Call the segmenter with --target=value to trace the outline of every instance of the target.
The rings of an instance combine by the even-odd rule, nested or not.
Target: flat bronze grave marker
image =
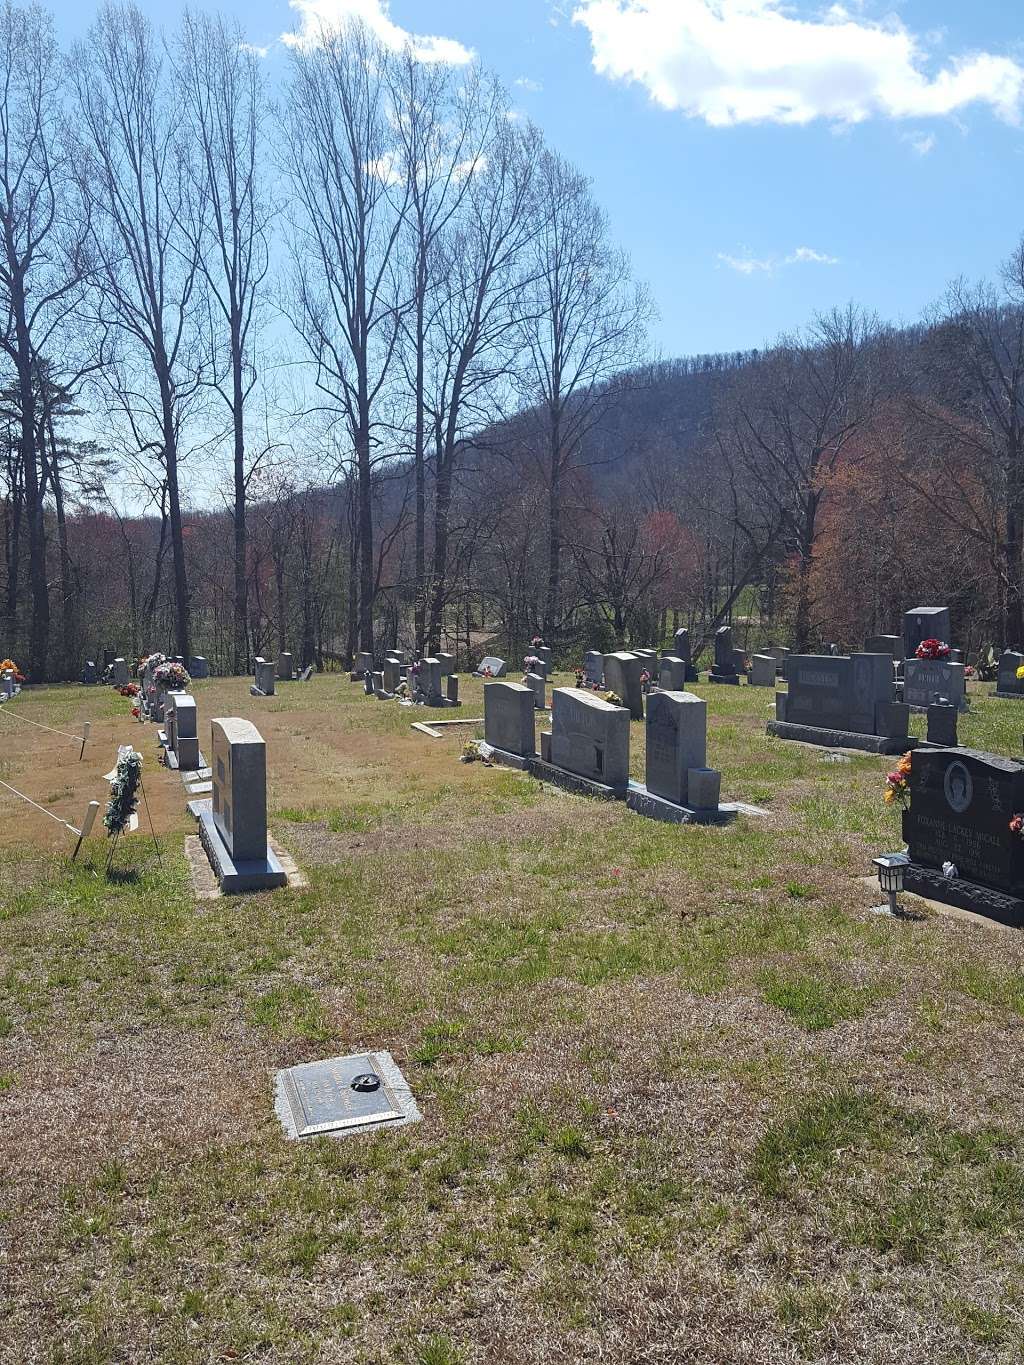
[[[395,1123],[407,1122],[420,1116],[400,1073],[388,1054],[355,1054],[298,1065],[281,1071],[278,1077],[278,1089],[287,1109],[286,1113],[279,1112],[292,1136],[300,1139],[321,1134],[340,1134],[349,1131],[363,1131]],[[405,1103],[399,1092],[405,1092]]]

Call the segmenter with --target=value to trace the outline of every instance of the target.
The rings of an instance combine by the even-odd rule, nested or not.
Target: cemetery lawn
[[[864,755],[829,764],[819,750],[765,737],[770,690],[697,686],[709,702],[709,762],[723,770],[723,795],[770,811],[725,828],[678,828],[542,787],[518,773],[457,762],[469,726],[435,741],[410,729],[411,720],[482,716],[482,684],[462,677],[463,710],[435,713],[379,703],[336,674],[254,700],[244,678],[196,683],[204,749],[211,715],[249,716],[267,738],[271,834],[305,874],[307,886],[258,896],[196,900],[183,844],[191,829],[179,776],[155,765],[155,736],[110,689],[30,689],[0,712],[0,776],[64,819],[76,822],[123,742],[139,744],[160,859],[145,831],[122,840],[112,880],[100,823],[79,864],[68,866],[69,836],[52,820],[0,792],[0,1361],[517,1362],[1019,1362],[1024,1338],[1024,1088],[1024,936],[952,912],[905,923],[871,916],[870,856],[901,847],[897,815],[880,801],[888,759]],[[412,1084],[424,1121],[372,1137],[286,1143],[271,1103],[274,1071],[302,1061],[373,1048],[390,1050]],[[1024,703],[997,701],[976,685],[961,742],[1020,757]],[[83,763],[73,742],[17,722],[13,714],[70,731],[93,722]],[[643,725],[632,725],[633,776],[643,773]]]

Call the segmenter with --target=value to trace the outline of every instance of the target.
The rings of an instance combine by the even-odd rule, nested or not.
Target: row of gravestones
[[[443,652],[437,655],[424,658],[413,664],[407,662],[404,651],[396,649],[386,653],[381,670],[375,669],[372,653],[362,652],[357,657],[350,675],[351,681],[362,681],[367,695],[374,695],[380,700],[390,700],[404,695],[412,702],[438,708],[459,707],[459,678],[455,672],[456,660],[454,655]]]
[[[530,772],[536,776],[586,794],[626,800],[633,809],[658,819],[675,821],[731,819],[736,808],[720,806],[720,773],[706,766],[707,702],[685,691],[656,691],[649,696],[646,717],[646,769],[644,785],[629,782],[630,709],[607,702],[585,688],[555,688],[552,693],[551,730],[541,734],[541,753],[536,752],[534,689],[507,681],[491,681],[484,687],[484,730],[487,749],[496,761]]]
[[[254,681],[250,688],[251,696],[275,696],[276,681],[310,681],[314,671],[314,665],[309,665],[299,673],[295,672],[291,653],[282,650],[276,664],[258,655],[254,661]]]
[[[125,658],[117,656],[103,669],[110,668],[109,682],[113,687],[124,687],[131,681],[130,668]],[[86,660],[81,671],[80,682],[84,685],[95,685],[103,681],[95,660]],[[210,676],[208,660],[203,656],[193,656],[188,671],[193,680],[205,679]],[[176,655],[173,661],[184,664],[184,658]]]

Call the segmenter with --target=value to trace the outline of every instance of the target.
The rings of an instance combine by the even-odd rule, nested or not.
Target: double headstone
[[[776,695],[778,720],[786,725],[822,731],[866,735],[885,735],[891,730],[895,718],[908,714],[903,708],[894,713],[894,683],[891,656],[855,654],[851,656],[812,655],[790,655],[787,662],[789,692]],[[813,735],[791,735],[787,737],[815,739]],[[838,742],[824,735],[819,742]],[[880,728],[882,714],[884,709],[885,725]]]
[[[508,754],[516,759],[531,760],[536,754],[534,714],[536,707],[534,689],[524,685],[504,680],[486,683],[484,687],[484,720],[485,742],[498,752],[499,761]]]
[[[267,827],[266,747],[261,735],[250,721],[240,718],[218,718],[211,721],[211,762],[213,794],[210,808],[200,810],[200,832],[204,846],[225,891],[245,891],[284,885],[287,879],[283,868],[269,846]]]
[[[630,718],[627,708],[611,705],[586,689],[556,688],[552,696],[552,721],[550,747],[550,761],[555,767],[604,787],[624,792],[628,785]]]
[[[962,710],[966,709],[966,686],[964,665],[945,659],[921,659],[907,656],[904,666],[903,700],[911,707],[922,709],[939,702],[944,702]]]
[[[641,683],[643,664],[638,656],[628,651],[618,651],[604,656],[604,677],[605,687],[619,698],[622,705],[627,708],[632,719],[644,719],[644,701]]]

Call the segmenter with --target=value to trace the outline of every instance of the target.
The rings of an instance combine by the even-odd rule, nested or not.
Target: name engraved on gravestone
[[[297,1136],[301,1137],[386,1122],[403,1117],[403,1112],[393,1091],[381,1074],[372,1056],[364,1054],[295,1066],[284,1072],[282,1079]],[[377,1080],[376,1088],[371,1088],[372,1079]],[[371,1078],[371,1082],[362,1081],[364,1077]]]
[[[868,734],[875,734],[876,704],[894,700],[894,685],[891,656],[858,654],[851,656],[789,655],[786,669],[789,686],[784,718],[790,723]]]
[[[961,877],[1016,895],[1024,893],[1024,841],[1008,829],[1011,815],[1024,809],[1024,765],[993,755],[966,749],[916,749],[913,754],[910,779],[910,809],[903,812],[902,829],[913,862],[940,869],[947,860],[955,864]]]
[[[961,710],[966,706],[966,685],[963,665],[945,660],[908,658],[904,666],[904,700],[908,705],[926,708],[941,698]]]

